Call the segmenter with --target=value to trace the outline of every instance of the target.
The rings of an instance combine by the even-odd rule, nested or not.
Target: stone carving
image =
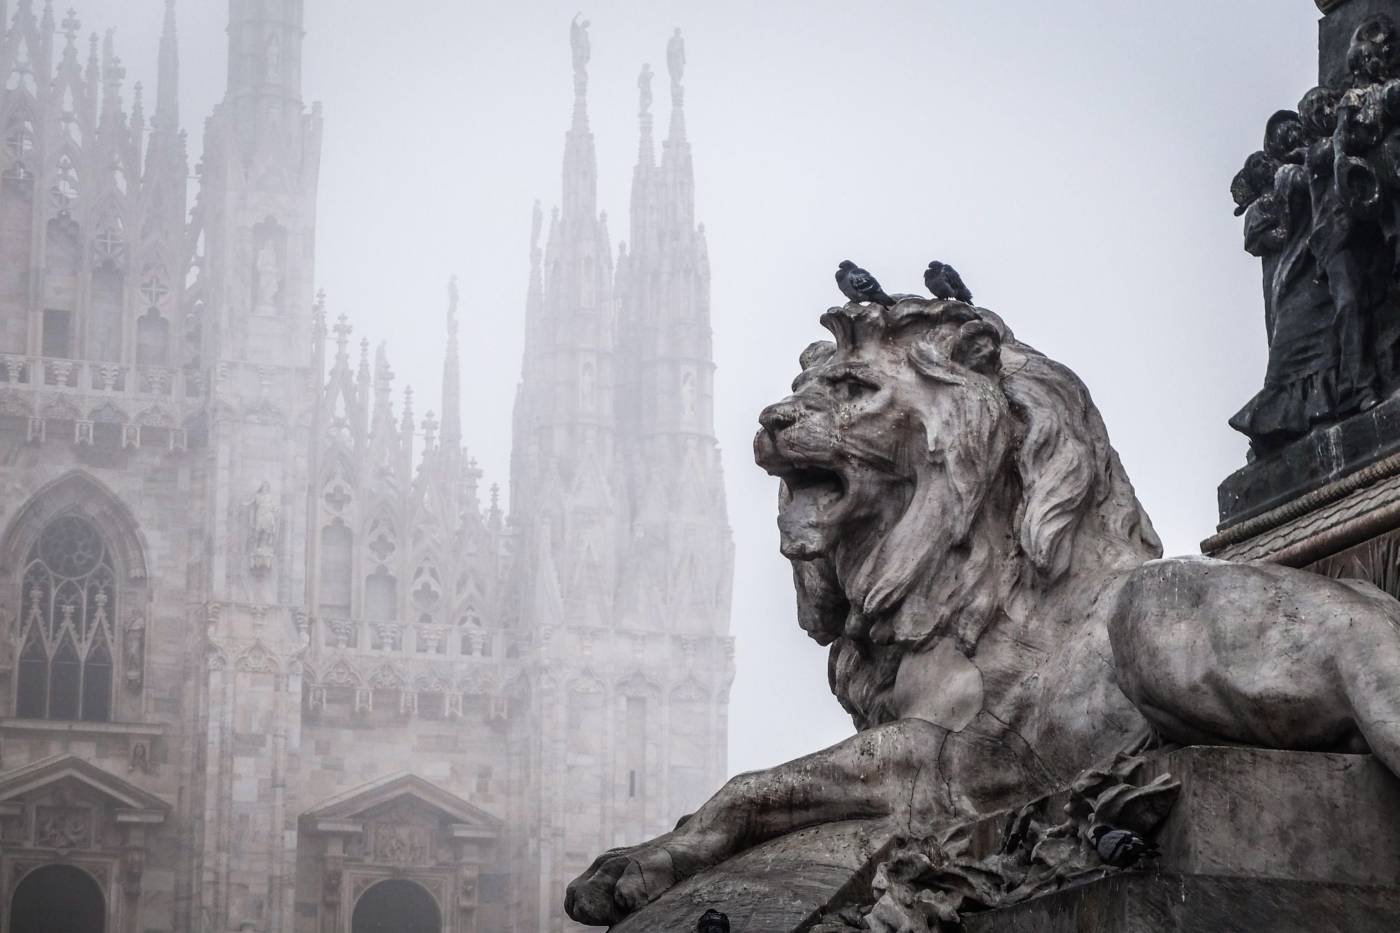
[[[91,814],[87,809],[72,807],[51,807],[41,806],[36,808],[34,845],[38,847],[67,850],[86,847],[92,843]]]
[[[429,831],[421,827],[384,822],[373,824],[371,856],[374,861],[394,865],[425,865],[431,862],[431,842]]]
[[[591,58],[591,44],[587,29],[591,24],[588,20],[581,21],[577,14],[571,22],[570,36],[576,95],[581,97],[586,91],[588,78],[587,67]]]
[[[133,612],[129,618],[124,635],[123,648],[126,681],[129,689],[137,692],[143,687],[144,671],[146,620],[142,614]]]
[[[668,41],[667,48],[667,60],[673,95],[679,95],[686,63],[684,40],[680,29],[676,28]]]
[[[1400,32],[1389,17],[1379,14],[1362,22],[1352,38],[1345,87],[1315,87],[1302,98],[1297,111],[1279,111],[1268,121],[1263,149],[1251,155],[1231,186],[1237,212],[1245,215],[1245,248],[1263,260],[1266,332],[1270,349],[1264,387],[1229,423],[1250,438],[1254,455],[1265,455],[1319,427],[1368,409],[1400,389],[1400,307],[1395,294],[1397,260],[1400,256]]]
[[[15,625],[10,612],[5,606],[0,605],[0,670],[9,670],[13,668],[18,645],[19,627]]]
[[[1022,805],[1069,783],[1085,768],[1139,745],[1145,737],[1302,750],[1367,747],[1400,774],[1400,603],[1373,587],[1271,565],[1239,565],[1199,558],[1160,560],[1160,547],[1085,387],[1072,372],[1019,341],[994,313],[965,304],[904,296],[891,307],[855,302],[829,311],[822,320],[837,340],[807,348],[792,396],[764,410],[754,448],[759,465],[781,480],[778,523],[783,553],[793,562],[799,624],[830,653],[831,688],[859,729],[857,736],[798,762],[733,779],[677,829],[650,842],[605,853],[569,887],[566,906],[573,918],[592,924],[614,923],[675,883],[756,845],[805,827],[853,819],[898,821],[923,835],[968,818]]]
[[[264,573],[272,567],[280,524],[281,506],[272,490],[269,482],[264,480],[247,504],[250,531],[249,540],[249,568],[255,573]]]
[[[257,254],[256,263],[256,282],[255,311],[260,314],[274,314],[277,309],[277,296],[280,289],[281,279],[278,257],[274,243],[269,239],[263,245]]]
[[[1165,774],[1141,786],[1132,781],[1145,763],[1141,756],[1119,755],[1107,767],[1087,770],[1074,781],[1058,822],[1046,799],[1037,801],[1007,815],[996,852],[978,859],[969,853],[977,823],[964,823],[925,838],[896,837],[886,858],[877,866],[865,903],[842,909],[815,924],[812,933],[958,931],[966,915],[1020,903],[1072,884],[1085,882],[1121,869],[1101,855],[1099,842],[1107,833],[1142,839],[1157,830],[1180,794],[1180,783]]]

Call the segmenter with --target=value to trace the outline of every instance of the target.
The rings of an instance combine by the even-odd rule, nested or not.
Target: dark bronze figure
[[[1250,438],[1252,455],[1265,456],[1314,430],[1368,409],[1400,390],[1400,308],[1396,285],[1400,261],[1400,31],[1389,17],[1379,14],[1363,22],[1354,34],[1349,55],[1346,87],[1315,87],[1304,96],[1297,111],[1279,111],[1268,122],[1263,151],[1252,154],[1230,185],[1237,213],[1245,215],[1245,249],[1263,261],[1266,331],[1271,351],[1263,388],[1229,423]]]

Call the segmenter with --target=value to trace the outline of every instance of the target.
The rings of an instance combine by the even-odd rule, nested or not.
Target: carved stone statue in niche
[[[14,625],[12,617],[8,609],[4,606],[0,606],[0,670],[10,670],[14,665],[18,634],[18,627]]]
[[[140,690],[143,684],[146,623],[144,616],[139,613],[133,613],[127,623],[123,643],[126,682],[131,690]]]
[[[268,36],[266,54],[267,79],[268,83],[277,83],[281,80],[282,68],[282,50],[280,37],[274,34]]]
[[[1389,17],[1379,14],[1361,23],[1351,40],[1346,87],[1316,87],[1304,96],[1297,111],[1281,111],[1269,120],[1263,151],[1252,154],[1231,187],[1239,212],[1245,215],[1245,249],[1263,260],[1266,328],[1270,350],[1264,388],[1231,419],[1230,425],[1250,438],[1253,455],[1266,455],[1314,430],[1368,409],[1400,390],[1400,306],[1395,285],[1400,248],[1400,31]]]
[[[255,573],[263,573],[270,569],[273,561],[280,523],[281,507],[268,482],[263,481],[247,506],[250,532],[249,541],[249,567]]]
[[[275,243],[269,237],[263,244],[257,253],[255,275],[255,312],[261,314],[275,314],[278,308],[277,301],[281,286],[281,275],[280,262]]]

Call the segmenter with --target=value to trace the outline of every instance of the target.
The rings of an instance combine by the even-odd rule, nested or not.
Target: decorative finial
[[[354,328],[349,325],[347,315],[343,313],[337,318],[337,322],[333,329],[335,335],[338,348],[341,355],[345,354],[349,336]]]
[[[77,38],[81,29],[81,22],[78,18],[76,10],[70,8],[61,24],[67,43],[69,47],[75,47]]]

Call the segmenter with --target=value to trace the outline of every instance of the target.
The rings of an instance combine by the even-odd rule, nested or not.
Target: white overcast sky
[[[731,713],[731,768],[740,771],[794,757],[844,737],[851,727],[826,688],[825,654],[795,628],[788,566],[777,553],[774,482],[751,464],[749,446],[759,408],[785,394],[801,348],[820,335],[817,315],[838,300],[831,272],[847,256],[870,268],[890,290],[915,291],[930,258],[954,262],[982,304],[1001,313],[1021,337],[1075,368],[1092,389],[1139,493],[1171,552],[1190,553],[1213,530],[1216,483],[1243,462],[1245,444],[1225,424],[1262,380],[1264,349],[1259,265],[1244,252],[1227,185],[1274,110],[1292,106],[1316,79],[1316,9],[1313,0],[1179,0],[1170,4],[1111,0],[764,0],[588,0],[593,52],[590,110],[599,155],[600,195],[615,237],[625,237],[630,175],[636,152],[636,74],[644,61],[664,76],[666,38],[680,25],[687,39],[687,116],[712,259],[719,418],[737,552],[733,629],[739,644]],[[518,375],[531,203],[558,201],[563,137],[572,101],[567,25],[583,0],[477,0],[400,4],[374,0],[307,0],[306,95],[326,105],[317,273],[334,313],[347,312],[360,335],[388,339],[399,386],[412,382],[420,411],[437,407],[445,281],[453,271],[463,275],[466,439],[492,481],[507,481],[511,400]],[[203,119],[223,92],[226,0],[179,0],[183,118],[197,154]],[[118,26],[118,52],[151,96],[163,0],[73,0],[88,30]],[[657,129],[666,126],[667,84],[657,81]]]

